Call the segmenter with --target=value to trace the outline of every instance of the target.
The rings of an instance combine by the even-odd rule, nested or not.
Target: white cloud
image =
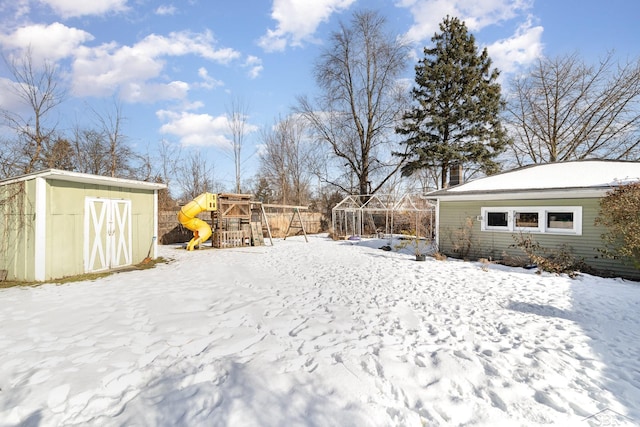
[[[251,55],[247,57],[244,66],[245,67],[249,68],[248,74],[249,78],[254,79],[258,77],[264,68],[262,64],[262,60],[259,58]]]
[[[35,24],[21,27],[8,34],[0,34],[0,44],[10,49],[18,49],[24,51],[30,48],[33,61],[41,61],[45,59],[55,61],[73,55],[80,45],[95,38],[91,34],[80,29],[68,27],[58,22],[55,22],[49,25]]]
[[[141,84],[149,79],[159,76],[165,64],[153,56],[145,55],[139,55],[135,49],[127,46],[122,47],[113,42],[93,48],[85,47],[80,48],[72,65],[73,79],[72,91],[79,96],[96,96],[107,95],[121,86],[128,84]]]
[[[209,146],[224,149],[229,149],[231,142],[225,135],[229,129],[227,117],[223,115],[216,117],[206,114],[199,114],[187,112],[177,112],[165,110],[160,110],[156,114],[159,119],[165,123],[160,127],[160,133],[177,136],[183,146],[196,146],[205,147]]]
[[[11,22],[17,22],[21,20],[24,16],[28,15],[31,9],[30,6],[30,0],[15,0],[9,1],[0,2],[0,16],[6,17],[5,21]],[[4,23],[6,26],[6,22]]]
[[[155,115],[164,123],[160,129],[161,133],[175,136],[179,138],[180,142],[183,146],[213,147],[228,151],[232,147],[232,142],[227,136],[229,133],[229,122],[226,115],[214,116],[205,113],[201,114],[185,111],[178,112],[167,110],[158,110]],[[257,131],[259,129],[257,126],[247,123],[244,129],[247,134]]]
[[[104,44],[94,48],[86,47],[79,48],[72,66],[73,74],[73,94],[80,96],[97,96],[106,95],[120,88],[129,100],[146,101],[165,99],[175,99],[186,95],[188,88],[184,82],[149,82],[154,79],[163,78],[162,74],[166,66],[164,58],[174,56],[195,55],[224,64],[241,55],[232,49],[217,49],[213,46],[214,40],[209,32],[195,34],[188,32],[175,32],[165,36],[151,34],[133,46],[120,46],[114,43]]]
[[[198,76],[203,80],[197,84],[199,88],[200,87],[207,89],[213,89],[220,86],[224,86],[224,83],[210,76],[207,69],[201,66],[198,70]]]
[[[187,54],[196,54],[208,59],[224,64],[238,58],[240,54],[231,48],[215,49],[213,45],[215,41],[210,31],[206,31],[202,33],[194,33],[186,31],[180,32],[172,32],[167,37],[154,34],[148,36],[131,48],[138,54],[154,57],[166,55],[169,56],[179,56]]]
[[[274,0],[271,16],[277,23],[276,30],[268,29],[266,34],[260,38],[258,43],[265,51],[283,51],[288,45],[295,46],[300,46],[303,41],[312,41],[314,32],[321,23],[327,21],[332,14],[346,9],[357,0],[317,0],[313,1],[303,0]]]
[[[188,83],[180,81],[173,81],[168,83],[142,83],[130,82],[124,85],[120,89],[120,97],[125,101],[134,103],[137,102],[152,102],[160,100],[179,99],[185,99],[190,88]]]
[[[40,3],[47,5],[52,8],[55,13],[64,18],[76,17],[88,15],[101,15],[112,12],[120,12],[128,10],[127,0],[39,0]]]
[[[542,26],[532,26],[530,19],[518,28],[517,32],[512,37],[498,41],[488,46],[487,50],[492,60],[495,67],[502,71],[502,75],[515,72],[522,68],[525,68],[543,55],[543,45],[541,41],[543,30]]]
[[[197,101],[189,102],[187,101],[183,103],[181,107],[183,111],[187,111],[200,109],[200,108],[204,107],[204,103],[201,101]]]
[[[402,0],[396,5],[409,9],[414,18],[414,24],[405,35],[411,40],[417,42],[428,40],[439,30],[439,25],[446,15],[458,18],[463,21],[471,32],[477,32],[488,26],[512,19],[532,8],[533,0],[486,0],[482,1],[474,0]]]
[[[167,15],[173,15],[177,12],[177,8],[175,6],[171,5],[161,5],[155,10],[155,14],[164,16]]]
[[[399,0],[395,6],[409,9],[414,18],[414,24],[405,35],[408,39],[415,42],[424,42],[431,39],[435,33],[440,32],[439,25],[447,15],[458,18],[464,22],[471,33],[477,33],[487,27],[496,26],[506,27],[505,23],[516,24],[520,23],[513,35],[486,46],[495,67],[501,71],[500,79],[503,80],[507,75],[527,66],[542,55],[543,47],[541,40],[543,28],[532,24],[533,18],[528,14],[533,7],[533,0]]]
[[[21,92],[21,90],[18,83],[8,79],[0,77],[0,109],[13,112],[21,112],[26,109],[23,99],[17,94]]]

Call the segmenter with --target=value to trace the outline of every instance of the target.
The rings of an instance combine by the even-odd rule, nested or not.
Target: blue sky
[[[126,123],[124,131],[132,145],[141,151],[150,150],[162,139],[188,149],[198,149],[211,159],[217,179],[232,188],[234,176],[232,160],[225,149],[230,139],[225,115],[233,101],[240,99],[247,107],[250,133],[245,136],[245,156],[249,157],[259,142],[259,130],[288,114],[298,95],[312,95],[316,89],[312,74],[313,63],[339,21],[348,22],[353,11],[366,8],[380,11],[388,20],[389,29],[414,41],[416,57],[421,57],[423,49],[446,14],[462,18],[481,46],[486,48],[503,78],[524,70],[541,55],[553,56],[576,52],[590,62],[614,49],[619,59],[637,58],[640,47],[640,3],[632,0],[511,0],[213,0],[185,0],[170,2],[143,0],[1,0],[0,5],[0,47],[5,56],[19,55],[30,45],[35,60],[47,59],[58,64],[68,96],[52,119],[63,133],[76,124],[91,124],[86,108],[107,109],[115,97],[121,100]],[[4,64],[0,64],[0,108],[20,111],[20,106],[12,96],[10,76]],[[248,179],[256,172],[256,155],[244,164],[243,178]],[[407,78],[413,80],[413,62],[407,65]]]

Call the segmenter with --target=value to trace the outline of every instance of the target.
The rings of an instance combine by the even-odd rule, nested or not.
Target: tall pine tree
[[[461,164],[468,170],[480,170],[488,175],[500,169],[494,159],[506,147],[506,137],[498,117],[504,106],[501,96],[501,86],[496,82],[499,72],[495,69],[491,70],[491,61],[485,48],[479,55],[473,35],[469,34],[465,24],[457,18],[447,16],[440,25],[440,32],[431,37],[435,47],[424,49],[424,56],[415,68],[416,74],[415,81],[416,85],[411,92],[416,105],[403,115],[401,124],[395,131],[406,136],[407,154],[395,153],[407,159],[402,171],[403,175],[408,176],[421,169],[430,168],[439,169],[442,188],[447,187],[449,167]]]

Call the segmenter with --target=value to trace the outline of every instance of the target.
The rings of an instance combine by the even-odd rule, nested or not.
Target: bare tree
[[[136,179],[152,182],[166,184],[167,188],[158,190],[158,206],[161,211],[171,210],[178,205],[173,196],[176,192],[176,188],[173,188],[175,183],[174,179],[181,164],[181,149],[179,144],[175,144],[163,139],[154,145],[152,150],[148,144],[145,154],[136,154],[137,162],[136,173]]]
[[[10,140],[6,140],[2,139],[4,140],[0,140],[0,179],[7,178],[15,175],[17,166],[16,163],[18,159],[16,159],[14,154],[10,148],[12,146],[12,142]]]
[[[394,129],[400,114],[407,104],[407,93],[397,80],[406,67],[408,50],[407,45],[396,36],[385,32],[385,19],[377,12],[359,12],[354,14],[350,26],[341,25],[339,31],[332,34],[329,46],[322,54],[315,68],[315,79],[322,92],[314,104],[305,97],[299,97],[297,110],[309,121],[319,141],[328,144],[339,168],[338,176],[326,175],[320,178],[348,193],[373,194],[400,169],[403,159],[391,156],[392,151],[400,151],[395,143]]]
[[[283,204],[288,202],[290,190],[290,183],[287,174],[287,146],[286,135],[281,132],[282,128],[278,129],[278,124],[275,128],[265,129],[261,132],[261,136],[263,148],[260,154],[260,177],[265,179],[267,183],[273,192],[273,196]]]
[[[9,59],[3,56],[4,61],[15,82],[12,86],[16,95],[30,111],[29,115],[24,117],[11,111],[4,109],[0,112],[7,126],[13,131],[15,138],[2,147],[2,153],[0,157],[4,163],[3,168],[10,174],[30,173],[45,165],[44,158],[44,153],[55,140],[55,124],[47,123],[50,114],[65,98],[65,92],[59,85],[59,79],[56,66],[48,61],[38,64],[34,62],[31,51],[27,50],[23,56],[17,58]]]
[[[168,189],[158,191],[158,203],[162,210],[169,209],[175,205],[175,201],[171,194],[176,192],[174,179],[180,168],[182,155],[180,145],[171,143],[163,138],[155,147],[154,152],[147,149],[147,153],[143,156],[140,156],[141,163],[139,169],[142,173],[139,179],[166,184]]]
[[[312,167],[315,156],[314,147],[309,139],[306,121],[302,120],[300,116],[290,116],[286,118],[277,120],[273,127],[262,131],[263,150],[260,155],[260,178],[264,178],[269,187],[274,191],[276,199],[285,204],[308,204],[310,197],[310,186],[312,175]]]
[[[231,149],[235,168],[235,193],[241,193],[241,178],[242,156],[242,149],[244,144],[244,140],[247,130],[248,108],[247,104],[238,98],[235,98],[227,108],[228,125],[232,138],[232,145]]]
[[[77,125],[73,130],[72,147],[75,167],[78,172],[100,175],[107,175],[106,165],[108,164],[107,160],[106,139],[103,133],[93,129],[85,129]]]
[[[151,180],[151,159],[146,159],[141,154],[134,152],[127,143],[127,139],[123,132],[123,118],[121,104],[114,99],[112,109],[106,108],[103,112],[87,105],[87,110],[91,112],[94,120],[94,127],[86,127],[76,124],[72,131],[72,136],[70,140],[70,155],[73,170],[81,172],[105,176]]]
[[[105,174],[112,177],[122,177],[131,178],[135,176],[133,163],[138,159],[136,155],[127,143],[127,139],[123,132],[123,124],[125,120],[122,109],[122,105],[120,101],[114,98],[111,107],[106,108],[104,112],[100,112],[93,108],[91,108],[98,126],[102,135],[104,136],[106,144],[104,148],[106,157]]]
[[[23,153],[24,149],[23,145],[24,140],[18,137],[14,138],[7,138],[0,141],[0,178],[7,178],[18,175],[22,175],[27,169],[27,165],[26,158]]]
[[[150,174],[150,180],[163,183],[170,185],[180,166],[182,154],[180,145],[171,143],[163,138],[156,147],[156,153],[149,159],[151,173]]]
[[[215,181],[213,163],[207,161],[200,151],[194,150],[186,155],[177,167],[176,181],[180,191],[180,195],[183,199],[190,200],[205,192],[210,192],[215,193],[218,189],[218,185]]]
[[[541,58],[530,73],[514,80],[512,84],[512,95],[508,102],[507,119],[512,137],[511,150],[518,165],[596,158],[637,160],[640,156],[640,60],[621,65],[615,64],[610,53],[595,66],[588,66],[576,54],[552,58]]]

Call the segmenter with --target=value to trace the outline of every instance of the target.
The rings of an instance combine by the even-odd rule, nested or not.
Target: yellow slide
[[[209,239],[212,234],[211,226],[206,222],[196,217],[200,213],[204,211],[213,211],[217,210],[217,195],[210,193],[202,193],[193,200],[182,207],[177,216],[180,224],[193,232],[194,236],[187,245],[186,250],[192,250],[197,246]]]

